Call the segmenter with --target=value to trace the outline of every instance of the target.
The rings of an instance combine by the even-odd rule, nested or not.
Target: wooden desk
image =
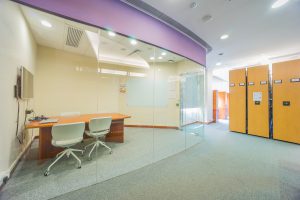
[[[105,141],[110,142],[115,142],[124,143],[124,119],[131,117],[129,116],[116,113],[102,113],[100,114],[89,114],[74,116],[65,116],[49,117],[52,118],[58,119],[58,122],[56,123],[41,124],[37,121],[33,121],[26,125],[26,129],[39,128],[39,159],[43,159],[50,158],[54,157],[58,153],[64,149],[55,147],[51,143],[52,138],[51,131],[53,125],[60,124],[72,123],[81,122],[86,122],[86,129],[88,129],[88,124],[90,119],[100,117],[112,117],[112,122],[111,126],[110,133],[106,135]]]

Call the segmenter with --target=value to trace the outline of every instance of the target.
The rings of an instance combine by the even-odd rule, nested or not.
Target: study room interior
[[[96,200],[100,199],[113,200],[157,199],[186,200],[202,199],[209,200],[300,200],[300,122],[300,36],[300,0],[267,0],[261,1],[203,0],[170,1],[148,0],[74,0],[70,1],[54,0],[49,1],[33,0],[0,0],[0,200]]]
[[[121,35],[108,28],[102,29],[74,21],[25,6],[10,3],[11,9],[5,12],[15,12],[13,20],[22,25],[11,24],[11,31],[22,36],[18,38],[12,37],[2,37],[4,43],[16,43],[14,47],[27,61],[14,70],[16,76],[10,78],[15,81],[15,100],[18,105],[16,118],[18,122],[15,145],[22,148],[13,147],[7,151],[22,151],[22,158],[16,165],[8,183],[4,188],[7,194],[13,194],[14,199],[39,195],[43,198],[50,198],[116,177],[179,153],[201,142],[203,138],[204,112],[205,71],[203,66],[185,57],[163,48],[138,40],[133,36]],[[26,194],[18,194],[24,186],[29,187]]]

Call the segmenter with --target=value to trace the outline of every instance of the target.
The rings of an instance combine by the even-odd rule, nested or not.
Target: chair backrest
[[[110,117],[103,117],[101,118],[94,118],[90,120],[89,125],[89,130],[92,132],[97,132],[101,131],[110,130],[110,127],[112,122],[112,118]]]
[[[78,122],[80,123],[76,123],[62,124],[54,125],[52,128],[52,139],[56,141],[62,141],[74,139],[78,138],[83,137],[84,132],[85,128],[85,123],[83,122]]]
[[[60,115],[61,116],[66,117],[70,116],[69,117],[75,116],[79,116],[80,114],[80,112],[62,112]]]

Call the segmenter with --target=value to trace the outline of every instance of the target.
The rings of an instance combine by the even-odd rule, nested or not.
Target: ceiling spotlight
[[[161,60],[163,58],[160,56],[157,58]]]
[[[223,65],[221,64],[223,63],[219,62],[215,64],[218,66]]]
[[[221,56],[224,54],[222,53],[217,54],[220,56]]]
[[[165,52],[162,52],[161,55],[164,56],[168,53]]]
[[[52,26],[53,25],[49,22],[45,20],[42,20],[41,23],[42,25],[48,28],[51,28]]]
[[[116,33],[112,31],[108,31],[108,35],[112,37],[116,36]]]
[[[137,45],[137,40],[133,39],[130,39],[131,46],[132,45]]]
[[[152,57],[150,57],[150,60],[154,60],[155,59],[152,55]]]
[[[224,40],[228,38],[230,36],[226,34],[223,35],[219,38],[223,40]]]
[[[271,7],[273,8],[277,8],[282,6],[288,2],[290,0],[278,0],[274,2]]]

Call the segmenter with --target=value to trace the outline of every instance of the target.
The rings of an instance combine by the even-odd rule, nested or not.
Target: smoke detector
[[[193,2],[190,4],[190,8],[194,9],[194,8],[198,7],[198,3],[197,2]]]
[[[202,21],[205,22],[207,22],[213,19],[211,15],[210,14],[206,14],[208,15],[204,15],[202,18]]]

